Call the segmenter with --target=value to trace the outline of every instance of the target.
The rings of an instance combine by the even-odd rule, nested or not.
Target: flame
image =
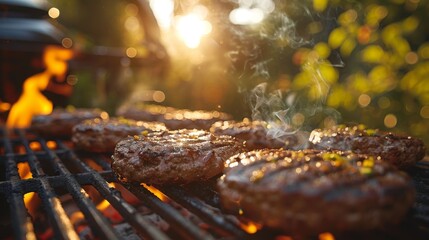
[[[59,79],[65,79],[65,74],[67,70],[67,65],[66,61],[72,58],[72,50],[54,46],[47,46],[44,50],[43,57],[43,61],[46,67],[45,71],[31,76],[24,81],[23,87],[23,91],[17,102],[12,106],[6,123],[7,127],[13,128],[11,127],[24,128],[30,126],[32,116],[38,114],[48,114],[52,112],[53,106],[52,102],[45,97],[41,92],[46,89],[51,78],[56,77]]]
[[[334,235],[328,232],[324,233],[319,234],[319,240],[335,240],[335,237],[333,236]]]
[[[30,142],[29,147],[30,145],[30,147],[33,151],[37,151],[41,150],[41,146],[39,142]]]
[[[28,222],[24,225],[26,225],[26,229],[28,230],[25,237],[28,240],[34,240],[32,239],[36,240],[37,239],[35,234],[34,232],[33,223],[32,225],[30,221],[26,221]]]
[[[35,217],[37,211],[39,206],[40,206],[40,199],[36,192],[29,192],[23,195],[23,197],[25,206],[28,210],[29,214],[34,217]],[[17,164],[17,165],[19,177],[24,180],[33,178],[29,163],[27,162],[21,162]],[[39,151],[43,148],[41,148],[41,144],[38,142],[31,142],[30,141],[29,146],[33,151]],[[52,147],[56,147],[56,143],[52,141],[48,141],[47,145],[51,148]],[[24,154],[26,153],[24,148],[20,148],[18,152]],[[52,145],[54,144],[55,146]]]
[[[103,212],[105,210],[109,207],[111,206],[109,202],[105,199],[102,201],[98,204],[97,204],[96,208],[101,211]]]
[[[262,228],[262,225],[254,222],[248,221],[250,222],[240,222],[240,227],[245,231],[250,234],[254,234],[255,233]]]
[[[78,211],[71,214],[70,219],[71,223],[75,226],[79,225],[79,224],[84,218],[84,216],[82,212]]]
[[[38,207],[40,203],[40,199],[39,198],[36,194],[35,192],[29,192],[23,195],[23,197],[25,206],[28,210],[29,214],[34,217]],[[29,164],[26,162],[22,162],[17,164],[18,170],[19,175],[21,179],[25,180],[28,179],[33,178],[30,168]]]
[[[46,143],[49,149],[56,149],[57,147],[57,145],[55,141],[49,141]]]
[[[96,208],[101,211],[103,212],[105,210],[109,207],[111,206],[109,202],[105,199],[104,199],[99,203],[97,204]],[[108,185],[110,188],[114,188],[114,184],[112,183],[108,183]]]
[[[5,112],[10,110],[11,106],[9,103],[1,102],[0,100],[0,112]]]
[[[169,201],[168,200],[168,197],[162,193],[162,192],[155,188],[151,186],[149,186],[143,183],[140,184],[145,187],[147,189],[162,201],[165,202]]]
[[[293,240],[293,238],[289,236],[285,236],[281,235],[283,236],[276,236],[275,240]]]
[[[97,204],[96,208],[103,213],[103,215],[107,217],[112,223],[120,222],[124,219],[122,217],[112,205],[105,199],[104,199],[99,203]],[[110,188],[114,188],[116,184],[112,183],[108,183],[108,184]]]

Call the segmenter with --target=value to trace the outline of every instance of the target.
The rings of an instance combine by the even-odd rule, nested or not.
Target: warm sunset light
[[[264,18],[264,14],[262,10],[257,8],[250,9],[248,8],[239,8],[232,10],[229,16],[231,22],[235,24],[241,25],[256,24],[261,22]]]
[[[257,24],[263,21],[265,17],[269,14],[275,10],[275,3],[271,0],[266,0],[262,1],[258,0],[249,0],[247,1],[239,1],[239,7],[231,11],[229,15],[229,19],[233,24],[240,25],[248,25]]]
[[[208,34],[212,31],[212,26],[209,21],[204,20],[202,16],[195,13],[191,13],[183,16],[177,16],[176,21],[176,30],[179,37],[183,40],[187,47],[192,48],[197,48],[199,45],[202,37]]]
[[[59,17],[60,15],[60,10],[57,8],[53,7],[49,9],[48,14],[51,18],[55,19]]]
[[[150,0],[150,5],[160,27],[160,28],[164,29],[168,29],[171,27],[172,23],[174,7],[174,1],[172,0]]]
[[[30,126],[31,122],[32,116],[38,114],[48,114],[52,112],[53,106],[52,102],[45,97],[41,92],[46,89],[52,77],[56,77],[59,79],[65,79],[65,74],[67,70],[67,60],[71,59],[72,55],[72,50],[54,46],[49,46],[44,49],[43,60],[46,68],[44,72],[36,74],[25,80],[22,93],[18,100],[12,107],[7,120],[7,127],[13,127],[22,128]]]

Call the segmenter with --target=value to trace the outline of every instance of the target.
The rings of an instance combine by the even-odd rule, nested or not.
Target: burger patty
[[[344,126],[335,126],[329,129],[317,129],[312,131],[309,139],[315,149],[329,150],[329,149],[345,151],[349,150],[356,153],[369,154],[375,156],[379,156],[384,160],[402,169],[406,169],[413,165],[424,157],[426,149],[424,145],[423,141],[409,136],[402,136],[388,132],[383,132],[376,129],[367,129],[361,125],[357,126],[352,126],[348,127]]]
[[[215,111],[192,110],[184,109],[177,109],[175,108],[149,104],[147,105],[139,105],[131,107],[125,107],[118,110],[117,115],[132,119],[144,121],[158,121],[164,123],[168,129],[172,130],[185,129],[198,129],[209,130],[212,124],[218,121],[231,120],[232,116],[226,113]]]
[[[274,148],[297,149],[308,145],[308,138],[304,138],[305,134],[300,132],[297,133],[285,128],[275,129],[269,124],[263,121],[252,121],[246,118],[239,122],[235,121],[220,121],[216,122],[211,126],[210,131],[215,134],[220,135],[229,135],[234,137],[243,142],[247,150],[251,150],[267,148]],[[269,133],[272,129],[273,134]],[[279,136],[273,136],[277,134]]]
[[[121,140],[116,146],[113,156],[112,168],[121,181],[130,182],[143,182],[149,184],[161,185],[176,184],[184,184],[196,181],[208,179],[222,173],[224,167],[224,163],[229,157],[242,151],[242,144],[230,136],[216,136],[206,131],[182,129],[183,130],[156,132],[150,133],[146,135],[138,135]]]
[[[54,109],[52,113],[47,115],[35,115],[32,119],[31,129],[35,132],[44,137],[51,138],[57,138],[70,139],[72,134],[72,130],[74,126],[78,124],[84,120],[97,118],[100,119],[106,119],[109,117],[108,113],[99,109],[79,108],[69,108],[71,107],[63,109],[63,108]]]
[[[138,121],[121,118],[115,118],[113,119],[94,119],[86,120],[77,125],[73,129],[72,140],[76,148],[79,149],[92,152],[113,152],[117,143],[124,138],[130,135],[146,134],[150,132],[167,130],[163,123],[155,122],[148,122]]]
[[[159,119],[163,119],[163,115],[167,113],[177,111],[177,109],[171,107],[167,107],[159,105],[151,104],[136,104],[138,105],[127,106],[123,106],[117,110],[116,115],[119,116],[129,119],[139,120],[142,121],[158,121]]]
[[[406,214],[414,202],[415,192],[412,182],[408,175],[398,170],[393,166],[371,156],[354,154],[350,152],[307,150],[298,151],[267,149],[238,154],[232,157],[226,162],[225,175],[217,182],[222,206],[228,210],[271,228],[280,229],[291,235],[313,235],[327,231],[337,233],[346,231],[375,229],[384,226],[398,223]]]
[[[174,112],[164,114],[162,119],[159,120],[165,123],[168,128],[174,130],[186,128],[187,129],[196,129],[209,130],[212,124],[218,121],[230,120],[233,117],[228,114],[222,112],[214,111],[209,111],[197,110],[193,111],[184,109],[185,110],[178,110]]]

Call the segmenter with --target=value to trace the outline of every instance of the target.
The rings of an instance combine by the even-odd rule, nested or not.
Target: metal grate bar
[[[12,146],[8,139],[8,133],[6,129],[2,128],[1,131],[3,138],[2,140],[5,151],[6,161],[6,177],[10,182],[10,186],[11,194],[7,196],[7,200],[10,204],[10,209],[14,232],[14,239],[36,239],[32,222],[30,217],[28,214],[24,203],[23,192],[20,182],[20,178],[16,164],[14,160],[14,156]]]
[[[191,223],[173,208],[169,205],[164,203],[161,201],[149,191],[145,188],[141,186],[137,186],[125,185],[125,187],[131,191],[139,198],[145,202],[150,208],[156,212],[163,218],[168,222],[171,223],[171,227],[186,239],[213,239],[210,235],[202,230],[198,227]],[[87,171],[91,171],[93,170],[81,161],[78,161],[76,157],[72,157],[76,163],[81,165],[82,170]],[[67,148],[63,143],[58,143],[61,148]],[[98,184],[98,181],[103,179],[102,178],[98,179],[95,179],[94,185]],[[102,188],[96,190],[98,190],[102,193]],[[108,201],[113,205],[114,201]],[[74,155],[70,150],[70,154],[73,156]],[[107,197],[107,195],[103,197]]]
[[[107,183],[103,177],[97,172],[92,169],[82,161],[71,151],[69,151],[69,156],[68,160],[74,161],[75,163],[80,165],[82,169],[89,173],[92,178],[92,184],[113,207],[118,210],[125,219],[130,222],[130,224],[142,233],[146,237],[150,239],[165,240],[170,239],[166,234],[161,231],[143,217],[136,209],[121,198],[117,194],[117,190],[110,189]],[[60,143],[60,148],[67,148],[64,144]]]
[[[107,171],[111,171],[111,168],[109,163],[103,159],[101,155],[92,155],[91,157],[97,164],[101,166],[103,170]]]
[[[48,147],[45,140],[41,139],[40,141],[42,149],[47,152],[48,156],[56,166],[59,172],[64,178],[64,184],[67,189],[70,193],[87,220],[92,229],[97,236],[103,239],[121,239],[120,235],[111,225],[108,219],[103,216],[98,210],[94,204],[85,191],[81,187],[77,181],[74,177],[64,165],[59,158],[57,154]],[[57,145],[60,144],[58,140]]]
[[[252,237],[235,224],[232,223],[225,215],[221,213],[219,209],[210,206],[206,204],[200,200],[194,197],[189,195],[184,189],[177,187],[162,187],[164,188],[159,188],[162,192],[195,214],[202,219],[206,221],[212,225],[217,227],[217,229],[222,231],[231,233],[235,235],[241,239],[248,239]]]
[[[120,183],[111,170],[108,156],[102,154],[82,153],[77,155],[67,142],[54,140],[57,146],[54,150],[49,148],[46,140],[30,134],[29,139],[26,130],[15,130],[10,132],[0,126],[1,169],[5,171],[5,181],[0,182],[0,195],[8,200],[14,239],[37,239],[36,233],[33,228],[33,222],[26,209],[23,196],[30,191],[38,193],[47,216],[54,231],[54,238],[59,239],[79,238],[54,191],[58,188],[63,192],[68,191],[87,221],[88,225],[88,232],[92,232],[98,239],[122,239],[127,233],[115,226],[97,209],[96,205],[85,192],[82,187],[89,184],[106,200],[111,204],[124,219],[124,225],[130,224],[140,237],[148,239],[282,239],[283,236],[281,232],[266,228],[260,229],[254,234],[246,233],[233,216],[226,215],[220,210],[219,201],[214,182],[192,184],[188,186],[166,186],[158,188],[164,194],[168,196],[170,201],[163,202],[146,187],[138,184]],[[429,162],[420,162],[408,173],[413,177],[417,192],[416,202],[410,215],[397,230],[368,233],[374,239],[389,239],[401,236],[429,236]],[[158,215],[170,225],[170,231],[166,233],[159,229],[134,207],[126,201],[117,189],[109,187],[109,182],[115,182],[121,184],[139,198],[145,206]],[[179,204],[209,225],[210,230],[206,231],[182,215],[173,202]],[[17,167],[20,162],[28,163],[30,167],[33,178],[24,180],[20,178]],[[32,150],[33,142],[39,143],[43,150]],[[15,146],[24,147],[25,153],[16,153]],[[47,176],[44,170],[50,173],[54,170],[54,176]],[[49,171],[44,168],[46,163],[50,164]],[[102,166],[92,168],[92,163]]]
[[[38,179],[40,187],[38,192],[42,200],[43,204],[45,210],[48,214],[50,222],[53,227],[56,237],[62,239],[78,239],[78,234],[74,231],[73,226],[65,212],[59,200],[56,196],[47,179],[43,170],[40,165],[40,163],[37,158],[33,151],[30,147],[29,141],[25,137],[24,131],[19,131],[18,134],[23,144],[28,155],[28,162],[30,166],[33,177],[36,177]]]
[[[171,206],[163,202],[151,192],[145,188],[139,185],[129,184],[125,184],[123,185],[140,199],[145,202],[146,205],[155,212],[168,222],[169,222],[172,228],[185,239],[205,239],[209,240],[214,239],[213,237],[193,224],[187,219],[185,218]]]

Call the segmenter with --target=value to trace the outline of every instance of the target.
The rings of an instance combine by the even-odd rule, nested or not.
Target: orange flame
[[[71,50],[55,46],[49,46],[44,49],[43,59],[46,69],[45,71],[34,75],[25,80],[23,86],[23,91],[17,102],[12,106],[6,124],[9,127],[24,128],[30,126],[32,116],[38,114],[48,114],[52,112],[53,106],[52,102],[45,97],[41,92],[46,89],[51,78],[56,77],[59,79],[64,79],[64,76],[67,70],[67,60],[71,59],[73,54]]]
[[[240,227],[245,231],[250,234],[254,234],[255,233],[262,228],[262,225],[254,222],[249,221],[247,222],[240,222]]]
[[[166,202],[168,201],[168,197],[165,195],[159,190],[154,187],[147,185],[143,183],[140,184],[143,186],[157,197],[161,200],[161,201]]]
[[[286,236],[282,235],[281,236],[277,236],[276,235],[275,240],[293,240],[293,238],[289,236]]]
[[[102,211],[106,209],[110,206],[111,206],[109,202],[105,199],[104,199],[99,203],[97,204],[96,208],[101,211]],[[110,188],[114,188],[114,184],[112,183],[107,183]]]
[[[328,232],[323,233],[319,234],[319,240],[335,240],[335,237],[333,236],[334,235]]]

